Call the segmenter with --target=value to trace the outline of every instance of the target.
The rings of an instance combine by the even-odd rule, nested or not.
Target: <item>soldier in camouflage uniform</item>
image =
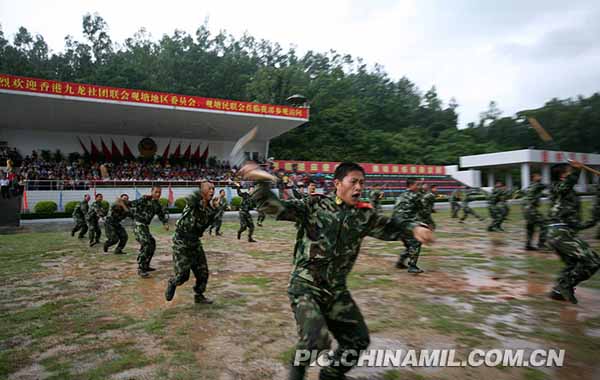
[[[545,219],[539,210],[540,203],[543,193],[547,186],[541,182],[542,178],[539,173],[535,173],[532,177],[532,182],[529,187],[525,190],[525,194],[523,202],[523,212],[526,223],[526,231],[527,237],[525,249],[528,250],[536,250],[544,248],[546,237],[546,224]],[[539,230],[539,238],[537,248],[532,245],[533,236],[537,227]]]
[[[600,220],[600,184],[598,184],[596,188],[596,195],[594,205],[592,211],[592,215],[593,219],[597,221]],[[598,228],[596,232],[596,236],[595,237],[596,239],[600,239],[600,228]]]
[[[556,251],[566,266],[560,273],[556,283],[550,295],[555,300],[567,300],[575,304],[578,302],[575,296],[575,287],[581,282],[590,278],[600,267],[600,256],[583,240],[577,236],[578,231],[591,227],[597,222],[593,219],[588,222],[582,222],[580,216],[580,203],[574,189],[579,177],[583,164],[574,160],[570,162],[571,167],[565,164],[555,165],[552,169],[552,177],[553,183],[551,191],[554,203],[549,213],[547,231],[548,245]]]
[[[89,227],[89,246],[91,247],[99,243],[101,236],[101,230],[99,224],[99,220],[105,217],[106,213],[103,207],[102,208],[103,195],[99,193],[95,195],[95,200],[90,207],[86,217],[87,223]]]
[[[437,188],[436,184],[429,187],[426,183],[422,188],[422,192],[421,199],[422,205],[419,216],[418,215],[418,220],[426,224],[433,230],[435,230],[436,226],[435,222],[432,217],[432,213],[436,212],[434,208],[435,202],[437,195]]]
[[[460,203],[461,198],[461,194],[459,189],[455,189],[451,194],[449,201],[450,201],[451,209],[451,217],[454,218],[458,218],[458,212],[459,212],[461,208]]]
[[[378,214],[368,202],[359,202],[364,184],[364,170],[359,165],[352,163],[341,163],[335,170],[335,192],[327,196],[315,195],[305,199],[280,200],[269,190],[271,186],[261,183],[253,196],[259,206],[278,220],[296,221],[299,231],[294,251],[294,264],[288,288],[288,293],[296,321],[299,340],[289,379],[298,380],[305,378],[305,372],[310,360],[298,356],[305,350],[328,350],[330,343],[329,332],[337,340],[338,346],[331,359],[334,364],[321,368],[319,380],[345,379],[345,373],[351,369],[361,351],[367,348],[370,341],[367,326],[347,287],[347,277],[356,261],[363,238],[369,236],[385,240],[398,240],[404,237],[414,238],[422,242],[431,241],[431,231],[410,219],[403,219],[401,214],[392,219]],[[258,165],[246,165],[240,172],[248,179],[265,179],[270,175],[258,169]]]
[[[251,197],[251,192],[241,192],[241,186],[237,183],[237,193],[242,199],[239,211],[240,225],[237,235],[238,240],[241,239],[241,234],[248,228],[248,242],[256,242],[252,237],[254,230],[254,225],[252,217],[249,211],[254,207],[254,203]]]
[[[113,254],[123,254],[123,248],[125,247],[128,240],[128,235],[125,229],[121,224],[124,219],[131,216],[129,208],[130,205],[129,200],[129,196],[126,194],[122,194],[116,202],[112,205],[109,216],[106,219],[104,224],[107,240],[104,244],[103,248],[104,252],[108,252],[108,249],[115,244],[118,244]]]
[[[502,224],[507,218],[509,209],[507,202],[512,193],[506,189],[505,185],[501,181],[497,181],[492,193],[488,197],[488,204],[490,215],[492,219],[491,223],[486,230],[491,231],[504,231]]]
[[[215,215],[214,220],[209,229],[209,235],[213,235],[212,234],[213,227],[215,230],[215,235],[218,236],[222,235],[220,231],[222,225],[224,213],[228,206],[227,201],[225,190],[221,189],[219,192],[219,196],[213,199],[213,207],[216,211]]]
[[[75,225],[71,232],[71,236],[74,236],[76,232],[80,231],[77,238],[81,239],[84,238],[88,230],[88,226],[86,221],[86,217],[89,210],[89,205],[90,197],[89,193],[84,195],[84,200],[79,203],[74,209],[72,216],[74,220]]]
[[[149,276],[148,272],[156,270],[150,267],[150,263],[156,248],[156,242],[149,230],[149,226],[155,214],[163,224],[164,228],[168,231],[169,227],[168,222],[169,218],[168,211],[161,205],[159,201],[162,191],[159,186],[154,186],[151,191],[151,195],[146,195],[139,199],[131,202],[131,208],[134,221],[134,234],[136,239],[140,244],[140,250],[137,258],[138,266],[138,276],[145,278]]]
[[[464,223],[464,219],[465,221],[469,215],[472,215],[478,219],[478,220],[482,221],[485,219],[480,216],[469,206],[469,202],[471,201],[470,197],[473,195],[477,194],[481,194],[481,191],[473,190],[469,190],[463,193],[462,202],[463,216],[461,217],[459,221],[460,223]]]
[[[422,214],[422,209],[423,205],[418,183],[413,179],[407,179],[407,190],[400,195],[395,203],[392,218],[396,218],[413,220],[417,220]],[[418,240],[409,236],[402,239],[406,250],[400,256],[396,264],[396,268],[403,269],[408,269],[408,272],[416,274],[425,272],[416,265],[420,254],[421,244]]]
[[[169,279],[165,293],[166,300],[171,301],[175,293],[176,287],[181,285],[189,279],[191,269],[196,279],[196,283],[194,287],[195,303],[209,304],[213,301],[204,296],[209,274],[206,256],[200,239],[206,229],[212,226],[218,210],[213,208],[211,202],[214,192],[214,185],[207,181],[200,184],[200,190],[189,196],[181,217],[176,224],[173,240],[173,262],[175,275]]]
[[[369,193],[369,199],[371,203],[377,212],[381,212],[382,210],[381,201],[382,201],[384,197],[384,193],[381,189],[379,185],[375,185],[371,191]]]

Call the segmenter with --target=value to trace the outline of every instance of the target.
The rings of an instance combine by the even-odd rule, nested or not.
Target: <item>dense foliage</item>
[[[270,154],[280,159],[341,160],[442,164],[456,163],[460,155],[473,154],[534,146],[543,147],[535,133],[527,124],[525,116],[535,116],[554,137],[560,149],[589,152],[600,151],[600,94],[574,99],[552,99],[539,109],[523,111],[512,117],[503,117],[495,103],[467,128],[457,129],[457,103],[453,98],[446,104],[438,96],[434,87],[423,93],[406,77],[393,81],[379,65],[370,68],[363,60],[331,50],[325,53],[309,51],[300,56],[293,46],[286,50],[278,44],[245,35],[238,39],[224,32],[212,36],[206,25],[200,26],[194,36],[179,30],[154,42],[143,29],[120,44],[111,41],[106,23],[100,16],[87,14],[83,18],[84,41],[77,41],[67,35],[63,52],[51,53],[43,37],[21,27],[10,43],[0,28],[0,72],[69,81],[241,100],[283,104],[289,95],[299,93],[311,100],[311,122],[272,140]]]

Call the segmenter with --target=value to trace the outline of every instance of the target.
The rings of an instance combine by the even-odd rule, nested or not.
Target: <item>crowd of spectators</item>
[[[156,182],[192,182],[204,179],[219,183],[228,183],[235,180],[236,174],[238,168],[230,165],[228,161],[221,161],[213,159],[208,163],[179,162],[172,164],[168,162],[136,160],[116,163],[110,162],[91,162],[80,157],[70,160],[65,158],[45,157],[35,151],[19,160],[15,171],[17,180],[25,183],[28,190],[55,190],[86,189],[92,186],[109,182],[121,186],[133,181]],[[280,177],[280,188],[301,187],[308,184],[311,178],[308,174],[298,172],[294,170],[287,172],[273,170],[271,162],[265,161],[262,164],[264,168]]]

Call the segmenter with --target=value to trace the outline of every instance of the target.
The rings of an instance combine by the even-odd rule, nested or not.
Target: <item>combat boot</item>
[[[241,233],[243,232],[239,231],[237,233],[237,239],[240,240],[241,238]]]
[[[406,263],[406,261],[408,258],[408,256],[404,254],[402,254],[395,265],[396,268],[401,269],[407,269],[408,267]]]
[[[562,301],[566,301],[566,300],[558,290],[554,289],[553,288],[549,294],[549,297],[554,300]]]
[[[251,237],[249,237],[248,240],[248,242],[253,243],[258,241],[255,240]]]
[[[579,302],[578,301],[574,294],[574,288],[565,287],[563,286],[559,286],[553,289],[554,290],[558,290],[564,299],[572,303],[572,304],[576,304]]]
[[[176,283],[169,280],[165,292],[165,298],[167,301],[171,301],[173,299],[176,289]]]
[[[530,245],[526,245],[525,250],[530,251],[536,251],[539,249]]]
[[[123,252],[122,248],[117,247],[114,252],[114,254],[120,255],[121,254],[125,254],[125,252]]]
[[[197,304],[212,304],[213,302],[213,300],[207,298],[202,294],[195,294],[194,297],[194,302]]]
[[[75,232],[73,229],[71,232],[71,237],[74,237],[75,236]]]
[[[144,269],[148,272],[156,271],[156,269],[152,267],[149,266]]]
[[[138,268],[137,272],[140,277],[145,278],[149,277],[149,273],[144,269],[142,268]]]
[[[420,269],[418,266],[414,265],[410,265],[408,269],[408,273],[419,274],[424,272],[424,270]]]
[[[297,366],[291,365],[289,369],[288,376],[288,380],[305,380],[306,368],[305,366]]]
[[[107,244],[105,244],[107,243],[103,244],[103,250],[106,254],[108,252],[108,248],[109,248]]]

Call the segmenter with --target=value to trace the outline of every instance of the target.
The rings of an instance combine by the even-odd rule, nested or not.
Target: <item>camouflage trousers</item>
[[[422,244],[417,240],[411,237],[412,238],[406,238],[402,239],[403,243],[405,247],[405,251],[401,254],[398,261],[406,265],[408,262],[408,266],[416,266],[419,258]]]
[[[499,204],[497,205],[493,205],[489,206],[489,210],[492,221],[488,228],[489,231],[501,229],[503,223],[506,219],[510,210],[506,204]]]
[[[539,247],[544,246],[546,239],[547,231],[545,219],[538,209],[534,207],[526,207],[524,210],[524,217],[526,221],[526,231],[527,235],[526,246],[531,246],[534,234],[536,229],[539,229],[539,236],[538,245]]]
[[[331,342],[329,335],[330,332],[338,343],[336,350],[330,358],[332,365],[322,368],[320,372],[328,378],[339,379],[355,365],[351,362],[357,360],[359,352],[366,349],[369,345],[370,341],[368,329],[360,310],[352,298],[350,292],[346,289],[330,292],[313,290],[304,292],[290,291],[289,296],[296,323],[299,339],[296,346],[296,350],[329,350]],[[299,360],[298,366],[303,367],[310,365],[310,360]],[[297,351],[293,358],[302,358]]]
[[[118,243],[116,250],[121,251],[125,247],[128,240],[128,235],[124,227],[119,223],[112,223],[107,221],[105,224],[105,231],[107,239],[105,243],[105,247],[109,248],[114,245]]]
[[[72,230],[72,235],[73,235],[79,231],[78,238],[83,238],[88,231],[88,226],[86,220],[83,218],[78,217],[74,217],[75,226]]]
[[[581,282],[590,278],[600,267],[600,256],[583,240],[577,237],[574,230],[565,226],[554,226],[550,225],[548,228],[548,245],[555,250],[565,264],[565,268],[560,272],[557,281],[557,286],[569,289],[571,289]]]
[[[239,235],[243,232],[247,229],[248,229],[248,237],[251,238],[253,234],[255,228],[251,214],[249,212],[241,211],[239,212],[240,222],[240,228],[238,232]]]
[[[99,223],[99,219],[95,218],[91,218],[86,221],[88,222],[87,223],[89,228],[89,239],[90,243],[96,242],[96,243],[100,241],[101,235],[102,234],[101,229]]]
[[[150,265],[151,260],[154,254],[156,247],[156,242],[149,230],[149,226],[144,224],[139,223],[135,222],[134,233],[136,240],[140,245],[139,253],[137,259],[138,265],[140,269],[147,269]]]
[[[460,211],[461,207],[459,203],[457,202],[451,202],[451,217],[454,218],[458,218],[458,212]]]
[[[460,221],[462,221],[466,220],[469,215],[473,215],[475,217],[480,220],[483,220],[483,218],[476,213],[471,207],[467,206],[463,206],[463,215],[460,219]]]
[[[190,278],[190,269],[196,278],[196,283],[193,289],[196,295],[204,294],[209,276],[209,272],[205,253],[201,244],[199,243],[191,245],[180,242],[175,242],[173,246],[173,254],[174,276],[169,279],[169,282],[178,286],[182,285]]]
[[[209,229],[209,233],[212,233],[213,228],[215,229],[215,233],[218,234],[220,233],[220,230],[222,226],[223,220],[223,215],[222,213],[219,215],[215,216],[215,217],[212,224]]]
[[[262,225],[262,223],[266,218],[266,214],[262,211],[258,211],[257,222],[258,225]]]

